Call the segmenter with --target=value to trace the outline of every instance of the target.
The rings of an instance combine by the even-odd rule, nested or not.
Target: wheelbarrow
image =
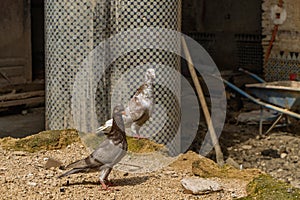
[[[284,116],[291,116],[295,118],[300,119],[300,114],[293,111],[300,107],[300,82],[294,81],[286,81],[266,82],[262,79],[256,75],[243,69],[239,70],[248,74],[252,77],[259,81],[261,83],[251,84],[246,84],[246,86],[249,90],[254,96],[250,95],[233,84],[225,80],[222,81],[226,84],[231,88],[253,102],[261,106],[261,110],[259,128],[259,133],[262,134],[263,116],[263,108],[270,109],[279,112],[278,116],[275,120],[271,126],[266,132],[265,134],[269,133]]]

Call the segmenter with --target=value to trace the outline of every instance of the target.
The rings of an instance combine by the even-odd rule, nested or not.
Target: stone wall
[[[286,12],[286,19],[283,23],[279,25],[278,30],[271,52],[270,56],[267,63],[265,63],[264,69],[265,77],[268,81],[272,81],[283,80],[289,79],[289,74],[293,73],[300,74],[300,58],[299,54],[300,50],[300,0],[283,0],[283,7]],[[278,0],[265,0],[262,5],[263,12],[262,19],[262,25],[263,31],[262,33],[265,37],[262,42],[265,57],[271,39],[274,28],[274,24],[271,18],[271,10],[272,6],[278,4]]]

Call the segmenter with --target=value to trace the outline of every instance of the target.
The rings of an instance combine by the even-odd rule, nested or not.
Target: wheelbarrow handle
[[[223,82],[231,88],[236,91],[242,95],[255,103],[264,107],[268,109],[274,110],[296,118],[299,119],[300,119],[300,114],[294,112],[287,109],[282,108],[268,103],[266,103],[250,95],[233,84],[223,79]]]
[[[266,82],[266,81],[262,79],[262,78],[255,74],[251,72],[249,72],[249,71],[242,68],[240,68],[237,70],[245,73],[249,75],[253,78],[262,83]]]

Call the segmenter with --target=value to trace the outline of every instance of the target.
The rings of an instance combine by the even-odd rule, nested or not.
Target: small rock
[[[220,185],[216,181],[208,180],[210,179],[196,178],[192,177],[190,178],[185,178],[181,180],[181,183],[182,185],[185,189],[187,193],[191,193],[196,195],[199,194],[205,194],[213,192],[221,191],[222,189]]]
[[[286,158],[288,154],[286,153],[281,153],[280,156],[282,159]]]
[[[300,189],[300,181],[296,180],[292,181],[291,182],[290,184],[292,185],[292,186]]]
[[[38,184],[36,182],[30,182],[26,183],[30,186],[36,187],[35,186]]]
[[[299,157],[295,155],[296,156],[292,156],[291,159],[291,160],[293,163],[297,163],[299,161]]]
[[[0,183],[2,184],[7,183],[6,177],[2,177],[1,175],[1,177],[0,181],[1,179]]]
[[[50,179],[50,178],[54,177],[54,175],[50,173],[51,174],[48,174],[47,173],[46,178]]]
[[[292,177],[287,177],[287,181],[290,182],[294,180]]]
[[[61,187],[60,190],[60,192],[65,192],[65,188],[63,187]]]
[[[22,115],[25,115],[29,112],[26,110],[22,110],[21,114],[22,112]]]
[[[241,165],[240,165],[230,157],[228,157],[226,161],[226,164],[230,165],[236,168],[236,169],[240,169],[241,167]]]
[[[243,145],[242,148],[246,150],[248,150],[252,149],[252,146],[250,145]]]
[[[280,158],[280,156],[278,152],[278,150],[272,149],[266,149],[264,150],[260,153],[264,156],[266,156],[274,158]]]
[[[46,169],[50,169],[52,167],[57,168],[55,167],[59,167],[63,164],[61,162],[52,158],[49,158],[46,163],[45,166]]]
[[[42,160],[47,161],[50,159],[46,157]]]

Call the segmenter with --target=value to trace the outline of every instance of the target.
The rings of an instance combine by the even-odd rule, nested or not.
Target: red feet
[[[105,181],[105,182],[100,181],[101,185],[102,185],[102,189],[105,190],[110,190],[111,192],[112,189],[108,187],[114,186],[113,185],[110,181],[106,180]]]

